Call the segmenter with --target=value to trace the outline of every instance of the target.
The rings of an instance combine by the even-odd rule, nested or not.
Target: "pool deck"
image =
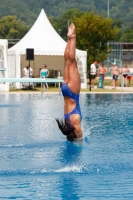
[[[82,93],[80,94],[85,93],[94,94],[92,93],[103,94],[101,93],[105,94],[108,93],[106,94],[110,93],[121,94],[121,93],[126,94],[132,94],[133,92],[133,87],[126,87],[120,88],[122,87],[117,87],[116,89],[112,89],[112,86],[105,86],[105,90],[106,89],[111,91],[105,91],[105,93],[103,88],[102,90],[104,91],[99,91],[102,89],[98,88],[97,87],[96,85],[90,92],[90,88],[89,88],[84,91],[79,92]],[[54,93],[52,94],[56,93],[60,93],[60,91],[59,90],[55,91],[51,91],[50,89],[50,92],[48,88],[47,90],[43,90],[43,92],[41,91],[29,91],[31,90],[23,91],[12,91],[14,90],[7,92],[5,92],[1,91],[0,94],[17,94],[15,93],[22,94],[38,94],[42,93],[47,94]],[[97,89],[97,91],[94,90]]]

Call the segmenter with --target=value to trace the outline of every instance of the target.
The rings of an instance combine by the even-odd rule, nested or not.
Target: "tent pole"
[[[29,79],[30,77],[30,59],[29,61]],[[29,90],[30,88],[30,81],[29,83]]]

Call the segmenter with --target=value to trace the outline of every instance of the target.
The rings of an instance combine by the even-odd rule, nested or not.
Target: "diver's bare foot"
[[[76,33],[74,24],[72,22],[69,27],[67,35],[69,38],[76,37]]]

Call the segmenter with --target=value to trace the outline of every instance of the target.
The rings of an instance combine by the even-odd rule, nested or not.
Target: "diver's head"
[[[70,123],[65,119],[65,121],[63,120],[55,119],[57,123],[59,128],[63,134],[67,137],[67,140],[72,142],[73,141],[77,138],[74,132],[74,129],[71,125],[70,127]]]

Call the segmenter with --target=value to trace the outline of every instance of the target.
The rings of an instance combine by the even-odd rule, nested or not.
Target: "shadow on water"
[[[79,161],[80,158],[82,153],[82,145],[83,145],[81,141],[81,143],[77,142],[74,143],[70,142],[66,142],[63,148],[60,149],[60,155],[61,163],[63,160],[63,162],[71,164],[72,163],[77,163],[75,162]]]
[[[63,176],[62,185],[62,186],[60,190],[60,194],[63,200],[74,199],[72,200],[76,199],[75,200],[81,199],[79,197],[79,190],[80,190],[78,181],[76,181],[74,177],[68,177],[70,178],[64,177]]]
[[[64,199],[80,199],[79,196],[79,192],[80,188],[79,185],[79,181],[77,181],[76,176],[79,174],[76,174],[81,172],[81,159],[83,147],[82,145],[84,144],[80,143],[76,143],[66,142],[64,146],[65,147],[60,148],[60,155],[59,153],[60,160],[64,165],[62,176],[62,178],[60,188],[60,194],[63,200]]]

